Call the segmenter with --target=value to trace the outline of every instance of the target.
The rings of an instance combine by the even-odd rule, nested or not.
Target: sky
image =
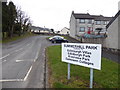
[[[8,2],[11,1],[15,2],[14,3],[17,7],[21,7],[21,10],[25,12],[30,17],[32,21],[32,25],[42,27],[51,28],[49,29],[54,29],[55,31],[59,31],[65,27],[69,28],[69,23],[72,11],[74,11],[76,13],[88,13],[92,15],[101,15],[110,17],[115,16],[115,15],[118,11],[118,3],[120,0],[12,0],[8,0]]]

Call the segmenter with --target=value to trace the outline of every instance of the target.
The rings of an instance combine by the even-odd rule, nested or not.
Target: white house
[[[120,50],[119,41],[120,43],[120,7],[118,11],[118,12],[111,21],[112,22],[108,22],[110,23],[105,27],[107,27],[108,37],[106,39],[105,44],[106,42],[106,47],[114,50]],[[120,1],[119,3],[119,8],[120,6]]]
[[[69,35],[70,31],[67,27],[64,27],[59,33],[59,34],[64,35]]]
[[[31,26],[31,32],[40,33],[52,33],[51,29],[47,28],[40,27],[32,26]]]
[[[104,33],[106,32],[106,26],[110,21],[112,18],[113,17],[107,17],[100,15],[90,15],[89,13],[85,14],[81,13],[74,13],[74,11],[72,11],[71,18],[70,19],[70,23],[69,21],[70,25],[70,36],[77,39],[81,36],[89,31],[92,32],[96,33],[97,32],[98,33],[100,31]]]

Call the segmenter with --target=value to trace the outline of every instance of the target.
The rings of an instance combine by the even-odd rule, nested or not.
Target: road
[[[45,83],[44,79],[45,79],[44,75],[45,63],[45,48],[50,45],[52,44],[46,40],[46,37],[48,36],[34,36],[32,37],[31,37],[15,41],[10,43],[4,44],[3,43],[2,50],[2,57],[0,57],[0,60],[2,60],[2,80],[0,80],[0,83],[2,83],[2,88],[44,88]]]

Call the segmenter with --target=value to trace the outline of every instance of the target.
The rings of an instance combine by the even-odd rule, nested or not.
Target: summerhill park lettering
[[[91,46],[85,45],[87,46],[79,45],[66,45],[65,43],[64,47],[68,47],[80,49],[88,49],[97,50],[97,46]]]

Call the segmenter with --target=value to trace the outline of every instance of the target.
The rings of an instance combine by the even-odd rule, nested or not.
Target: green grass
[[[90,69],[88,68],[76,65],[72,65],[71,63],[71,79],[69,80],[67,80],[67,63],[62,62],[61,59],[61,46],[51,46],[47,48],[47,52],[45,53],[47,53],[48,63],[50,75],[49,81],[50,85],[50,87],[55,88],[89,88],[89,74]],[[116,63],[105,58],[102,58],[102,69],[100,70],[94,70],[94,83],[93,87],[96,88],[116,88],[120,87],[118,84],[118,64],[120,67],[120,64]]]
[[[28,37],[35,35],[35,34],[30,33],[26,33],[26,34],[19,36],[15,36],[11,38],[6,38],[1,41],[0,39],[0,43],[6,43],[14,41],[20,39]]]

